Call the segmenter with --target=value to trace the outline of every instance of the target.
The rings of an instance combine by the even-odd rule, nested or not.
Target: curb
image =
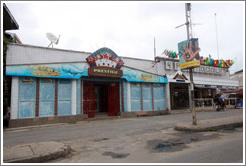
[[[184,123],[180,123],[175,126],[175,130],[189,132],[198,132],[213,131],[217,131],[221,129],[231,128],[242,127],[243,125],[243,118],[241,117],[234,117],[229,119],[227,118],[216,119],[204,120],[198,121],[198,123],[197,125],[193,125],[189,122]]]
[[[3,129],[3,132],[8,132],[20,130],[27,130],[35,128],[48,127],[54,127],[63,125],[67,125],[69,123],[58,123],[56,124],[47,124],[41,125],[29,126],[19,127],[7,128]]]
[[[179,126],[175,126],[175,129],[180,131],[191,132],[198,132],[213,131],[217,131],[221,129],[232,128],[240,127],[243,126],[243,122],[238,122],[236,123],[228,124],[215,126],[209,127],[202,127],[204,128],[196,127],[191,127],[193,128],[189,127]]]
[[[12,147],[8,148],[7,147],[5,151],[3,151],[5,154],[6,150],[7,152],[14,156],[14,152],[15,153],[19,151],[15,149],[20,149],[24,147],[28,147],[29,146],[33,154],[34,155],[26,156],[28,157],[20,156],[16,157],[18,158],[11,157],[3,160],[4,163],[40,163],[64,157],[70,153],[71,152],[71,148],[68,146],[62,143],[52,142],[43,142],[41,143],[37,143],[26,145],[19,145]],[[60,148],[52,151],[44,152],[42,151],[48,147],[51,147],[52,149],[56,149],[51,146],[58,147],[60,143]],[[42,152],[43,153],[38,153],[38,152]],[[37,152],[36,154],[34,153]]]

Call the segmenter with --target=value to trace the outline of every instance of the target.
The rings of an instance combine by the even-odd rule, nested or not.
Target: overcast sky
[[[89,52],[93,52],[102,47],[107,47],[111,49],[120,56],[154,60],[154,36],[156,41],[156,56],[166,56],[161,53],[166,49],[178,52],[178,43],[187,39],[186,25],[176,29],[175,27],[186,22],[185,13],[185,2],[151,2],[140,1],[132,2],[126,1],[82,2],[70,2],[58,1],[50,2],[46,1],[42,2],[30,2],[20,3],[5,1],[7,6],[19,25],[19,30],[9,31],[16,33],[22,42],[25,44],[47,47],[51,42],[46,38],[46,33],[50,32],[58,37],[60,34],[60,41],[54,48]],[[237,61],[231,68],[231,72],[235,72],[244,68],[245,44],[245,2],[230,2],[226,1],[218,2],[199,2],[191,1],[191,17],[194,24],[198,23],[200,25],[193,25],[192,30],[193,37],[199,39],[199,45],[201,49],[200,55],[204,57],[212,56],[212,58],[217,59],[219,54],[220,59],[228,60],[229,59]],[[218,38],[216,38],[216,26],[217,30]],[[216,39],[218,39],[218,50],[217,45]],[[216,19],[217,25],[215,24]]]

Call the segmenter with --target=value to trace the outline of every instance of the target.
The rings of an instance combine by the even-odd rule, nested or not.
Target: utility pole
[[[194,107],[194,91],[193,76],[192,68],[189,69],[190,79],[190,90],[191,94],[190,101],[190,107],[192,114],[192,123],[193,125],[197,125],[196,113]],[[191,4],[189,3],[185,3],[186,20],[187,34],[187,40],[190,40],[190,30],[189,30],[191,23],[192,22],[188,20],[192,18],[190,18]]]

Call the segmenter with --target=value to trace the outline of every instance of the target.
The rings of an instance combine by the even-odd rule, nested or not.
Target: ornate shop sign
[[[105,48],[105,47],[98,50],[92,54],[88,57],[86,59],[90,66],[90,67],[88,70],[88,74],[89,76],[98,77],[110,77],[119,78],[123,76],[123,72],[120,68],[124,65],[124,63],[118,55],[108,48]]]

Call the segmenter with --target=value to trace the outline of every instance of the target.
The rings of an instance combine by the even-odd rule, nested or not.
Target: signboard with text
[[[96,67],[91,67],[88,69],[88,73],[90,76],[103,77],[115,77],[119,78],[122,77],[123,73],[122,70],[117,69],[109,67],[104,67],[94,66]]]
[[[200,50],[198,44],[198,39],[196,38],[191,38],[193,39],[183,41],[179,43],[178,44],[179,55],[180,65],[180,69],[186,69],[198,67],[200,66],[200,59],[199,52]]]

